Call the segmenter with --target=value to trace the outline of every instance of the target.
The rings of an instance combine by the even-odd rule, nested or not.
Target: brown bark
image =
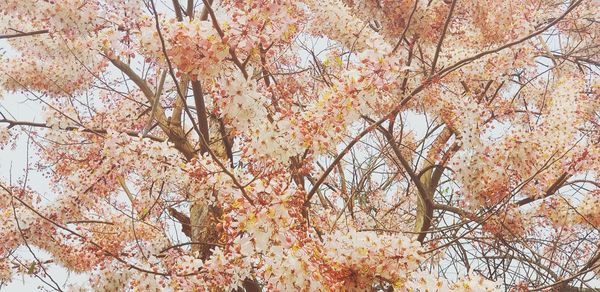
[[[424,171],[419,178],[425,192],[418,197],[414,232],[419,232],[417,239],[418,241],[423,242],[430,227],[433,215],[434,207],[433,201],[436,188],[443,169],[434,167],[435,158],[440,152],[452,135],[452,132],[447,126],[438,137],[437,137],[428,153],[423,166]]]
[[[219,208],[207,204],[205,200],[201,199],[193,202],[190,208],[191,242],[206,243],[216,243],[220,242],[220,234],[216,227],[220,219],[222,213]],[[212,249],[214,246],[210,244],[194,244],[192,247],[192,253],[198,253],[199,257],[204,260],[208,259],[212,253]]]

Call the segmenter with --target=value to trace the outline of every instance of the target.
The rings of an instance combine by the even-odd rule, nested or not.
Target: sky
[[[23,147],[27,144],[27,135],[21,135],[16,141],[17,148],[13,148],[9,145],[0,151],[0,181],[9,182],[14,182],[24,177],[27,167],[27,160],[31,164],[37,160],[35,152],[28,153],[27,147]],[[41,106],[36,106],[36,103],[26,102],[27,98],[26,94],[12,93],[10,94],[0,95],[0,112],[6,114],[8,109],[11,114],[14,115],[14,119],[23,121],[44,122],[43,113]],[[0,291],[12,292],[33,291],[39,290],[39,286],[44,284],[38,278],[25,276],[16,278],[15,280],[6,286],[0,287]],[[37,191],[47,199],[52,199],[53,195],[48,186],[48,181],[40,172],[34,171],[30,171],[27,181],[27,185]],[[61,284],[68,280],[71,282],[82,282],[86,279],[85,275],[78,275],[56,266],[48,271],[56,281]],[[25,247],[21,247],[18,252],[26,257],[30,257],[29,253]],[[45,252],[40,251],[41,258],[49,258]]]

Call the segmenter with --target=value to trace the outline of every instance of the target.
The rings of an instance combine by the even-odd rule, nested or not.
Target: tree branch
[[[436,65],[443,42],[444,39],[450,22],[451,22],[452,15],[454,11],[454,9],[458,0],[453,0],[444,25],[442,33],[437,45],[432,64],[431,68],[430,75],[434,75]]]
[[[53,129],[53,128],[45,123],[40,123],[24,121],[20,121],[5,119],[0,119],[0,123],[7,123],[9,129],[16,126],[24,126],[35,127],[40,128]],[[62,128],[58,128],[61,130],[68,131],[78,131],[87,133],[100,134],[107,134],[107,129],[94,129],[82,128],[71,126]],[[164,142],[165,139],[155,136],[151,135],[147,135],[144,137],[158,142]],[[135,137],[140,137],[139,132],[133,131],[126,131],[122,132],[130,136]]]
[[[45,34],[49,32],[49,30],[45,29],[43,30],[41,30],[29,32],[21,32],[14,34],[4,35],[0,35],[0,39],[8,39],[21,37],[37,35],[41,34]]]

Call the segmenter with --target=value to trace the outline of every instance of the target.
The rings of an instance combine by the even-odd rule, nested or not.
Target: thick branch
[[[209,147],[208,142],[210,141],[208,119],[202,90],[200,82],[197,80],[191,82],[192,86],[192,91],[194,96],[199,132],[200,130],[201,152],[203,154],[207,152]]]
[[[163,107],[157,104],[154,115],[160,127],[164,133],[168,135],[170,141],[172,141],[177,149],[185,156],[187,160],[191,160],[194,156],[194,149],[187,139],[183,130],[181,127],[173,127],[169,124]],[[154,93],[150,88],[145,80],[144,80],[132,70],[130,66],[117,59],[109,57],[110,62],[114,65],[133,81],[144,94],[150,103],[154,105]]]
[[[184,234],[190,238],[192,238],[192,235],[189,216],[186,215],[178,211],[174,208],[172,208],[172,207],[168,209],[170,215],[179,221],[182,226],[182,231]]]

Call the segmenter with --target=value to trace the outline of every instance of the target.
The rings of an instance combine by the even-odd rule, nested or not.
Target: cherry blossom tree
[[[599,284],[600,262],[600,2],[593,0],[457,1],[441,0],[195,0],[3,0],[0,4],[0,86],[4,100],[13,99],[44,107],[39,120],[17,120],[11,107],[0,106],[0,143],[4,162],[11,147],[27,148],[33,161],[23,162],[25,176],[0,181],[0,280],[4,285],[22,274],[41,279],[46,290],[225,291],[496,291],[590,291]],[[51,276],[59,267],[88,276],[90,283],[60,283]],[[44,173],[50,184],[45,191],[29,186],[28,173]]]

